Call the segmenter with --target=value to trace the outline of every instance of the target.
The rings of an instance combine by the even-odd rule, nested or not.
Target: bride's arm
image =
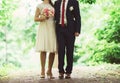
[[[41,9],[37,8],[35,13],[34,20],[36,22],[40,22],[41,20],[41,22],[47,19],[46,18],[44,15],[40,15],[40,10]]]

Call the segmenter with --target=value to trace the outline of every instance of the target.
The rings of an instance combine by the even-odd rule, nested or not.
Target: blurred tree
[[[120,63],[120,56],[119,58],[120,52],[120,17],[119,13],[120,7],[120,1],[118,0],[110,0],[112,1],[106,0],[97,0],[95,4],[90,4],[92,5],[86,4],[81,4],[82,29],[82,35],[81,33],[79,43],[76,43],[77,47],[78,45],[80,50],[78,51],[75,50],[75,55],[78,54],[75,57],[79,58],[77,62],[80,63],[85,63],[91,65],[101,64],[105,62],[110,63]]]
[[[115,7],[115,6],[111,9],[110,16],[110,17],[107,22],[105,27],[102,28],[97,30],[97,32],[95,34],[99,40],[105,40],[110,43],[111,42],[120,43],[120,19],[119,21],[120,17],[120,12],[119,14],[120,7],[119,6]]]
[[[85,3],[92,4],[96,2],[96,0],[78,0],[81,2]]]
[[[0,60],[4,62],[4,57],[6,62],[7,62],[8,58],[8,56],[6,55],[8,55],[6,51],[7,51],[7,43],[8,43],[7,39],[7,35],[8,29],[9,31],[12,27],[11,26],[11,21],[12,13],[15,9],[17,7],[16,2],[19,0],[1,0],[0,7],[0,39],[1,43],[0,46],[1,50],[0,48],[2,54],[1,55],[2,60]]]
[[[88,22],[86,22],[89,18],[90,15],[89,10],[91,10],[92,6],[92,4],[95,4],[96,0],[78,0],[82,3],[80,4],[81,6],[81,14],[82,20],[81,18],[82,22],[82,27],[86,27],[81,29],[83,30],[80,32],[85,33],[87,33],[85,32],[90,33],[86,31],[90,30],[89,29],[89,27],[87,26],[90,26],[85,24]],[[81,42],[85,42],[83,40],[82,41],[76,44],[75,43],[74,51],[75,49],[74,54],[74,61],[75,63],[80,59],[78,58],[84,57],[82,56],[86,53],[85,52],[84,50],[80,50],[85,48],[82,48],[81,43]],[[91,27],[92,27],[92,26],[91,25]],[[84,37],[85,39],[85,36]]]
[[[94,53],[94,56],[93,56],[96,62],[97,61],[101,61],[111,63],[120,63],[120,55],[119,57],[120,53],[120,19],[119,21],[120,17],[120,11],[119,13],[120,8],[120,5],[117,4],[120,4],[120,1],[118,0],[115,1],[115,0],[110,1],[112,2],[112,7],[111,5],[109,9],[108,5],[106,8],[103,9],[105,10],[110,13],[108,13],[109,15],[109,17],[106,21],[106,25],[96,30],[98,31],[95,32],[95,36],[101,41],[107,41],[107,43],[104,43],[101,45],[98,46],[103,48],[101,49],[96,49]],[[98,60],[98,59],[102,59],[103,60]],[[96,56],[96,60],[95,58]]]
[[[10,19],[12,15],[12,13],[15,9],[17,6],[17,4],[16,4],[18,0],[1,0],[0,7],[0,26],[6,26],[8,24],[9,20],[7,19]]]

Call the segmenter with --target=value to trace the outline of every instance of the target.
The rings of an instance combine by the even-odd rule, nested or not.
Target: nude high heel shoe
[[[45,78],[45,73],[43,73],[41,72],[40,78]]]
[[[52,73],[48,73],[47,71],[47,78],[50,79],[54,79],[56,77],[53,77]]]
[[[40,78],[45,78],[45,75],[40,75]]]

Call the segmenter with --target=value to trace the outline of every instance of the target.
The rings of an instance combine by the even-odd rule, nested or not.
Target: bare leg
[[[50,53],[49,56],[48,67],[47,74],[50,78],[50,79],[54,78],[52,76],[52,67],[54,62],[55,54],[56,53]]]
[[[46,57],[46,52],[41,52],[40,56],[41,66],[41,78],[44,78],[45,76],[45,69]]]

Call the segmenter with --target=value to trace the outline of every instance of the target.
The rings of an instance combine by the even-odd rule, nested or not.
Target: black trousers
[[[55,28],[57,28],[56,32],[57,36],[58,48],[58,65],[59,73],[66,73],[71,74],[72,73],[73,63],[73,53],[74,49],[75,35],[69,32],[69,28],[68,30],[69,27],[65,26],[66,27],[62,27],[61,25],[59,25]],[[66,54],[66,58],[67,60],[65,60],[66,62],[67,61],[67,66],[66,66],[64,70],[64,64],[65,66],[64,61],[64,59]]]

